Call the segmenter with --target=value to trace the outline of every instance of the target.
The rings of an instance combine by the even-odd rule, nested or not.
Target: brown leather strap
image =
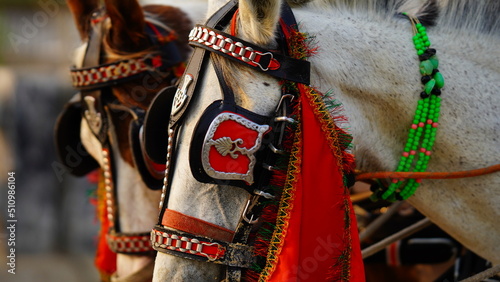
[[[170,209],[165,209],[162,220],[162,225],[171,228],[190,233],[197,235],[215,239],[220,241],[231,242],[234,235],[234,232],[230,230],[212,223],[193,217],[184,214]]]

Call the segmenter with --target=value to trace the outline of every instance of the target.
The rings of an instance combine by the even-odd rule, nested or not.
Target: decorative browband
[[[208,261],[229,266],[249,268],[254,262],[253,248],[242,244],[224,242],[191,234],[185,232],[175,231],[158,225],[151,231],[151,240],[153,248],[158,251],[171,254],[176,256],[203,261]]]
[[[223,56],[237,62],[242,63],[254,69],[282,79],[293,81],[299,83],[310,84],[310,64],[308,61],[291,58],[278,53],[272,52],[215,29],[204,26],[198,25],[191,30],[189,37],[189,44],[198,47],[200,47]]]
[[[162,65],[162,57],[159,55],[153,57],[149,56],[137,59],[124,60],[108,64],[106,64],[95,67],[77,69],[75,68],[70,70],[70,74],[72,79],[73,87],[83,89],[87,88],[91,86],[95,88],[101,85],[104,86],[109,82],[113,82],[113,84],[117,84],[122,80],[141,73],[154,70]]]
[[[132,254],[153,252],[151,245],[150,238],[150,233],[129,234],[119,233],[114,233],[112,232],[106,235],[108,245],[113,252],[118,253]]]

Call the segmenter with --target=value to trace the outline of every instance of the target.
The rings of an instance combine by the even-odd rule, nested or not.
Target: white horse
[[[120,250],[130,253],[118,253],[116,257],[116,270],[111,279],[115,281],[146,281],[151,279],[154,260],[153,252],[148,246],[149,237],[148,232],[154,224],[158,212],[156,207],[161,191],[151,190],[141,177],[134,159],[129,130],[133,123],[139,123],[132,109],[136,108],[140,111],[145,111],[158,91],[172,83],[172,79],[176,77],[175,68],[180,68],[182,61],[186,59],[191,49],[187,45],[186,36],[192,25],[191,21],[181,9],[162,5],[150,5],[142,8],[136,0],[128,1],[105,1],[106,16],[101,18],[93,16],[100,6],[98,1],[68,1],[68,5],[72,13],[84,44],[76,53],[76,67],[82,67],[89,33],[93,22],[103,21],[102,45],[98,45],[99,59],[97,65],[132,59],[140,59],[149,54],[162,55],[163,64],[172,59],[173,54],[158,54],[158,48],[162,48],[159,44],[167,45],[171,39],[160,36],[167,36],[165,32],[171,30],[175,31],[177,37],[169,48],[177,48],[181,61],[159,72],[146,72],[143,76],[113,85],[102,91],[111,91],[115,100],[101,113],[94,112],[101,101],[91,98],[85,102],[91,118],[82,118],[80,133],[81,142],[90,155],[103,170],[105,175],[109,173],[114,174],[106,180],[112,184],[103,192],[101,203],[104,207],[103,211],[108,217],[107,221],[115,224],[115,230],[129,236],[143,234],[138,242],[128,252],[126,246]],[[109,127],[107,131],[109,142],[106,146],[96,137],[92,122],[96,121],[91,115],[100,115],[99,121],[107,121]],[[147,26],[151,26],[156,37],[156,43],[150,39],[146,33]],[[198,11],[206,6],[196,1]],[[103,153],[103,149],[109,149],[108,154]],[[110,195],[117,194],[115,199]],[[145,21],[145,13],[149,18]],[[102,280],[110,277],[102,276]]]
[[[419,62],[412,41],[412,27],[408,18],[394,16],[402,11],[417,17],[432,10],[432,3],[424,5],[423,1],[314,1],[292,8],[301,30],[314,37],[319,47],[318,53],[309,58],[311,65],[311,84],[326,93],[331,90],[335,99],[343,104],[344,113],[349,119],[349,131],[354,139],[357,169],[364,171],[395,170],[423,87],[420,81]],[[500,102],[500,65],[498,3],[491,1],[444,1],[438,5],[443,9],[435,27],[428,28],[429,38],[440,59],[440,69],[447,81],[442,93],[442,107],[437,136],[428,171],[458,171],[481,168],[500,163],[500,115],[498,109]],[[500,229],[497,224],[500,213],[500,174],[496,173],[479,177],[449,180],[423,180],[419,190],[408,200],[421,212],[468,248],[496,264],[500,263]],[[201,82],[179,135],[169,199],[166,204],[168,208],[231,230],[235,229],[247,199],[245,191],[212,184],[203,184],[196,181],[189,170],[189,147],[193,130],[203,111],[211,102],[221,97],[219,82],[210,63],[201,73]],[[281,94],[277,79],[240,65],[227,64],[222,60],[224,76],[235,93],[237,104],[261,115],[268,115],[273,112]],[[259,1],[241,0],[239,6],[237,36],[254,44],[271,49],[276,46],[275,35],[282,1]],[[158,253],[155,265],[154,281],[220,280],[224,278],[221,266]],[[222,5],[221,1],[209,1],[209,15]]]

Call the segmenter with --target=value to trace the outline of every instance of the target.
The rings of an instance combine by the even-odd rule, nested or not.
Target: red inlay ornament
[[[253,170],[256,163],[256,159],[255,155],[261,146],[263,137],[271,128],[267,125],[260,125],[238,114],[230,112],[221,112],[212,122],[205,137],[202,152],[202,162],[205,172],[210,176],[216,179],[235,180],[243,180],[250,186],[253,182]]]

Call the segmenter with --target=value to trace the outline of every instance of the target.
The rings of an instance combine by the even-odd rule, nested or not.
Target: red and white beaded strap
[[[105,192],[105,202],[106,212],[109,224],[109,226],[113,228],[115,224],[115,219],[114,196],[112,174],[111,170],[111,166],[110,153],[108,149],[103,149],[102,152],[104,176]]]
[[[107,239],[108,245],[113,252],[120,253],[138,253],[154,251],[151,246],[149,233],[140,234],[134,235],[118,234],[114,234],[110,233],[112,234],[107,234]]]
[[[160,230],[153,229],[151,233],[151,242],[155,248],[160,248],[194,255],[208,258],[211,262],[212,261],[223,258],[226,251],[225,247],[217,243],[213,242],[209,242],[201,241],[195,238],[191,238],[168,233]]]
[[[132,76],[142,72],[148,71],[157,65],[161,65],[161,58],[158,56],[151,58],[153,66],[148,65],[146,62],[149,58],[132,59],[95,67],[82,69],[72,69],[70,72],[73,84],[73,87],[84,87],[92,85],[104,83]]]
[[[258,66],[262,71],[275,70],[280,67],[280,63],[274,59],[273,53],[269,52],[260,52],[255,50],[251,47],[246,46],[242,43],[234,40],[216,32],[203,27],[197,26],[191,30],[189,37],[189,41],[197,42],[206,45],[214,50],[231,56],[253,66]],[[261,58],[265,56],[270,56],[269,65],[263,67],[260,63]]]

